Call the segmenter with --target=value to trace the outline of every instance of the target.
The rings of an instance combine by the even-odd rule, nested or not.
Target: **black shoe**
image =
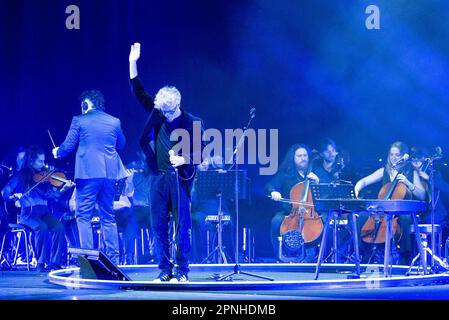
[[[159,275],[156,279],[152,280],[155,282],[166,282],[170,281],[173,277],[172,273],[170,272],[165,271],[161,271]]]
[[[187,273],[179,272],[169,281],[172,282],[188,282],[189,280]]]

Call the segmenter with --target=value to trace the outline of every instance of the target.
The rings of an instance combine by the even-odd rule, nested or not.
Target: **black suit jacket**
[[[140,145],[145,154],[149,170],[153,174],[157,174],[157,160],[155,142],[159,131],[165,119],[163,115],[159,110],[154,108],[154,100],[145,90],[143,85],[138,76],[130,80],[130,83],[132,91],[138,100],[150,114],[140,139]],[[185,129],[189,133],[190,139],[190,149],[187,154],[184,150],[182,156],[191,160],[190,162],[179,167],[178,170],[180,176],[186,183],[190,190],[191,189],[195,171],[196,161],[201,161],[201,155],[204,145],[202,138],[204,129],[202,120],[185,111],[181,107],[181,119],[179,127]],[[199,136],[194,134],[194,122],[196,122],[200,129]]]
[[[74,116],[68,133],[65,140],[60,146],[58,150],[58,157],[65,157],[77,147],[75,166],[75,179],[91,179],[96,178],[121,179],[127,176],[125,168],[117,151],[125,146],[126,140],[121,128],[121,124],[120,120],[100,110],[93,109],[85,114]]]

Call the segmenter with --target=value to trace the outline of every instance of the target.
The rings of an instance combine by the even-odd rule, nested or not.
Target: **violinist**
[[[355,186],[355,191],[356,197],[359,197],[361,189],[378,182],[382,182],[383,187],[394,180],[406,187],[406,193],[412,197],[419,200],[425,200],[426,196],[426,192],[423,185],[420,177],[417,171],[412,169],[408,160],[409,156],[408,154],[409,150],[408,146],[404,142],[398,141],[393,143],[390,147],[385,166],[376,170],[375,172],[359,180]],[[411,223],[411,217],[408,215],[399,215],[397,221],[403,231],[399,243],[400,263],[408,264],[408,257],[410,253],[411,243],[408,230]],[[365,225],[362,220],[359,226]]]
[[[312,172],[307,175],[310,163],[311,153],[308,147],[303,144],[294,144],[288,151],[276,174],[270,182],[266,184],[265,188],[266,192],[270,195],[273,200],[278,201],[284,197],[288,197],[293,186],[308,179],[316,183],[320,182],[318,176]],[[279,243],[278,238],[280,235],[280,228],[284,219],[291,211],[291,205],[283,203],[282,211],[276,213],[271,222],[271,239],[276,258],[279,258]],[[305,253],[307,262],[313,261],[315,257],[315,248],[308,248]]]
[[[58,192],[52,185],[46,181],[41,179],[45,166],[45,155],[44,150],[37,146],[32,146],[26,150],[23,167],[16,173],[2,190],[2,195],[5,201],[20,203],[19,223],[29,227],[34,233],[35,254],[37,261],[37,271],[43,272],[61,267],[62,256],[65,247],[64,230],[63,226],[51,213],[48,208],[48,201],[53,198],[58,198],[72,185],[69,180]],[[48,251],[47,244],[47,240],[51,233],[51,243],[50,254]]]

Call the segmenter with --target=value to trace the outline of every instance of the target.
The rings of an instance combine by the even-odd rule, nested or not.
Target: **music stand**
[[[246,170],[237,170],[237,161],[235,162],[236,168],[235,170],[228,170],[232,179],[230,180],[226,180],[227,184],[230,181],[232,185],[225,184],[227,188],[222,191],[226,190],[226,194],[232,195],[235,199],[236,213],[235,226],[235,262],[234,271],[221,277],[216,279],[217,281],[221,281],[228,278],[232,280],[231,276],[237,274],[242,274],[259,278],[272,281],[275,279],[241,271],[239,263],[238,236],[238,228],[239,224],[238,199],[247,199],[246,180]],[[206,173],[207,171],[203,172]]]
[[[312,196],[314,201],[322,199],[355,199],[354,184],[323,183],[319,184],[311,184],[311,190]],[[337,236],[338,232],[338,227],[337,222],[342,214],[338,211],[334,211],[333,218],[333,245],[330,253],[325,260],[329,257],[333,255],[333,262],[338,264],[338,256],[339,252],[338,245],[338,240]],[[341,253],[339,255],[344,255],[347,260],[352,260],[352,258]]]
[[[318,184],[310,184],[313,199],[355,199],[355,193],[353,184],[349,184],[327,183],[322,183]]]
[[[332,183],[328,184],[312,184],[311,189],[313,200],[316,207],[320,200],[329,199],[356,199],[355,195],[354,186],[351,184],[341,184]],[[327,232],[331,218],[331,212],[334,220],[333,237],[333,245],[334,263],[337,263],[338,252],[337,243],[337,225],[336,221],[343,211],[337,208],[334,210],[330,210],[327,216],[320,247],[318,259],[315,274],[315,280],[319,279],[318,278],[324,253]],[[352,224],[352,238],[354,246],[355,257],[356,275],[347,276],[353,278],[360,278],[360,267],[356,219],[354,214],[351,214]]]
[[[222,263],[223,260],[227,265],[227,260],[225,252],[223,251],[222,238],[222,220],[223,216],[222,207],[222,198],[229,199],[234,196],[234,184],[236,171],[214,170],[208,171],[199,171],[197,174],[195,189],[199,199],[209,199],[218,197],[219,202],[219,206],[217,214],[218,218],[217,229],[217,247],[206,257],[206,261],[217,253],[218,263]],[[246,196],[246,179],[244,171],[240,170],[237,174],[241,176],[239,189],[242,190],[240,197],[245,200]]]

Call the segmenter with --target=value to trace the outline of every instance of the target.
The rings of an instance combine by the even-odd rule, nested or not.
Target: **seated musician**
[[[155,257],[154,243],[151,225],[151,187],[154,176],[150,174],[150,171],[145,160],[145,154],[140,150],[136,151],[137,159],[128,164],[127,167],[135,171],[133,177],[134,192],[132,196],[132,205],[133,214],[137,224],[136,247],[136,256],[138,264],[147,264],[153,262]]]
[[[200,199],[196,190],[198,186],[198,180],[195,180],[192,192],[192,207],[191,211],[192,223],[192,254],[191,258],[193,262],[202,263],[207,256],[207,230],[213,234],[212,225],[208,225],[205,220],[206,220],[207,216],[213,216],[218,214],[219,206],[219,200],[218,195],[207,199],[202,198]],[[233,238],[234,232],[231,222],[226,221],[223,225],[223,237],[224,251],[227,258],[232,258]],[[197,169],[201,171],[214,170],[218,171],[224,169],[224,162],[221,156],[215,155],[217,156],[207,157],[201,164],[197,166]],[[221,210],[225,216],[232,216],[228,208],[226,199],[222,196],[221,205]],[[214,239],[210,239],[209,248],[212,251],[217,243],[215,234]]]
[[[321,160],[314,163],[313,172],[319,177],[320,183],[329,183],[334,182],[340,179],[341,172],[345,166],[345,163],[343,158],[337,150],[337,146],[334,140],[327,138],[321,142],[318,149]]]
[[[134,264],[134,251],[135,241],[137,234],[137,225],[135,217],[132,210],[132,204],[130,200],[133,196],[134,192],[134,186],[133,182],[134,172],[131,170],[127,170],[129,176],[122,180],[123,185],[120,185],[120,180],[116,186],[117,192],[113,204],[113,208],[119,234],[120,246],[120,264],[125,264],[127,265]]]
[[[3,189],[1,194],[6,201],[19,201],[21,209],[19,216],[19,222],[34,231],[34,248],[37,261],[37,271],[44,272],[53,269],[58,269],[61,267],[62,255],[64,251],[65,243],[63,226],[51,213],[48,208],[48,199],[58,197],[72,185],[65,184],[58,192],[47,182],[40,183],[33,180],[34,176],[43,171],[45,167],[45,154],[44,150],[36,146],[32,146],[26,150],[25,160],[22,169],[17,172]],[[51,233],[51,245],[50,254],[48,251],[47,242]]]
[[[22,168],[25,155],[25,148],[19,146],[7,155],[0,165],[0,188],[3,189],[10,179],[16,173]],[[6,202],[0,196],[0,201],[1,205],[0,210],[0,239],[3,239],[4,235],[10,230],[8,225],[17,223],[17,218],[21,208],[15,207],[14,202]],[[26,252],[22,241],[19,248],[17,261],[26,261]],[[12,237],[9,237],[5,240],[4,247],[5,253],[13,246]],[[0,264],[0,268],[5,267],[9,268],[8,264]],[[8,261],[11,260],[7,253],[4,254],[8,257]]]
[[[326,138],[320,142],[318,149],[320,160],[314,162],[313,172],[318,176],[320,183],[351,183],[351,171],[349,168],[349,157],[347,153],[341,150],[337,150],[337,146],[334,140],[329,138]],[[351,229],[348,223],[347,217],[343,217],[339,220],[340,226],[336,236],[338,237],[337,244],[338,250],[348,261],[352,251],[352,245],[350,236]],[[329,228],[327,236],[326,249],[325,257],[329,257],[333,259],[332,250],[334,243],[333,228]]]
[[[277,201],[283,198],[289,198],[290,191],[297,183],[302,182],[308,179],[316,183],[320,182],[318,176],[312,172],[307,174],[310,165],[311,153],[306,145],[302,144],[296,144],[291,146],[281,164],[278,171],[271,181],[265,185],[266,192],[270,195],[273,200]],[[283,203],[282,206],[282,211],[276,213],[271,222],[271,239],[276,259],[280,258],[279,245],[280,228],[286,216],[290,214],[292,207],[292,205]],[[305,248],[304,256],[299,258],[306,262],[311,262],[315,260],[316,252],[316,247]]]
[[[416,171],[411,168],[408,159],[409,148],[405,143],[398,141],[393,143],[390,147],[386,163],[384,167],[378,169],[371,174],[359,180],[355,186],[355,191],[356,197],[359,197],[361,190],[368,186],[381,181],[383,186],[396,180],[407,188],[407,193],[415,199],[421,200],[425,200],[426,196],[426,192],[419,175]],[[408,231],[411,223],[411,219],[410,215],[399,215],[398,220],[402,233],[398,244],[400,257],[395,259],[392,263],[409,264],[409,258],[411,246],[410,236]],[[369,216],[361,216],[358,223],[358,227],[362,228]],[[367,255],[371,258],[371,253],[367,252]],[[362,240],[362,253],[364,243]],[[383,197],[379,193],[379,199]],[[396,247],[392,245],[392,250]],[[378,253],[381,254],[380,250]],[[384,259],[380,257],[379,259]]]
[[[414,169],[419,175],[426,192],[426,199],[429,205],[428,210],[420,215],[420,223],[429,224],[431,223],[431,214],[432,210],[431,203],[432,200],[430,178],[430,166],[429,159],[430,155],[428,150],[424,148],[412,147],[411,150],[411,163]],[[449,183],[445,181],[440,171],[436,170],[434,172],[434,202],[435,206],[434,215],[434,223],[444,226],[446,225],[447,213],[446,205],[444,202],[448,199],[449,191]]]

